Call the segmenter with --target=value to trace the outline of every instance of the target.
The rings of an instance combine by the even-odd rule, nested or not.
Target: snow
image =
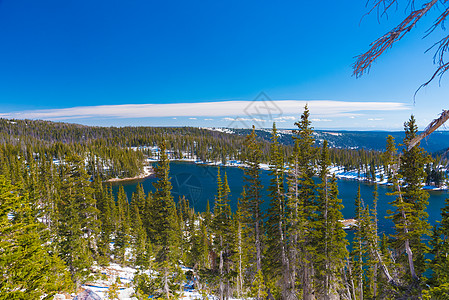
[[[230,128],[224,128],[208,127],[204,127],[200,128],[203,129],[213,131],[221,132],[231,134],[235,133],[233,132],[235,131],[228,129]]]
[[[108,298],[107,294],[111,285],[117,282],[118,277],[120,280],[118,298],[121,300],[138,300],[134,295],[135,291],[132,283],[134,276],[138,271],[136,268],[119,266],[121,265],[113,263],[106,267],[99,266],[95,264],[92,268],[97,275],[102,273],[102,276],[97,276],[83,285],[82,288],[93,291],[103,300],[109,299]],[[184,291],[180,298],[188,300],[191,299],[203,299],[202,295],[193,288],[193,282],[184,282]],[[149,275],[155,274],[153,270],[146,270],[142,272]],[[180,268],[185,272],[190,271],[193,269],[183,266]],[[208,295],[208,299],[214,300],[218,298],[211,295]]]

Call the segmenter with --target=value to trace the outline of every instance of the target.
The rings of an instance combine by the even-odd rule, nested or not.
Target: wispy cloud
[[[384,120],[384,118],[368,118],[369,121],[380,121]]]
[[[330,119],[324,119],[316,118],[312,118],[311,121],[316,122],[332,122],[332,120]]]
[[[252,101],[232,101],[185,103],[159,104],[132,104],[116,105],[86,106],[58,109],[34,110],[15,112],[1,112],[0,116],[8,118],[29,119],[66,120],[85,118],[137,118],[160,117],[218,117],[241,116],[253,120],[257,119],[261,121],[266,120],[265,116],[270,115],[274,121],[293,120],[296,118],[290,115],[301,115],[303,108],[307,103],[312,115],[327,117],[339,117],[344,116],[349,117],[357,115],[364,111],[393,111],[406,110],[411,109],[406,104],[397,102],[361,102],[339,101],[312,101],[290,100],[277,100],[266,102],[260,101],[256,102]],[[276,106],[277,114],[273,116],[269,105]]]
[[[197,118],[193,117],[188,118],[191,120],[197,120]]]
[[[271,120],[267,120],[258,118],[248,118],[238,117],[234,118],[226,117],[222,119],[226,121],[236,122],[240,121],[243,122],[247,121],[262,122],[268,122]]]
[[[297,118],[298,117],[290,116],[284,116],[280,117],[277,117],[273,119],[276,121],[282,121],[280,122],[284,121],[291,120],[296,120]]]

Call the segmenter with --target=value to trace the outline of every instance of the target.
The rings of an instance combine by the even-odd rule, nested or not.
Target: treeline
[[[205,129],[189,127],[97,127],[45,121],[0,119],[0,145],[14,146],[26,155],[31,150],[38,153],[44,152],[47,157],[62,160],[67,152],[82,153],[83,156],[90,156],[90,161],[98,162],[97,166],[91,166],[89,172],[96,168],[101,175],[106,178],[117,177],[134,177],[140,173],[144,164],[143,156],[158,156],[150,150],[157,146],[162,136],[165,140],[167,149],[170,150],[170,158],[175,159],[185,158],[226,164],[229,160],[243,160],[242,156],[246,130],[238,130],[233,134]],[[371,174],[376,169],[383,165],[381,152],[362,149],[347,149],[329,148],[330,161],[334,165],[342,166],[347,170],[360,170],[365,173]],[[267,130],[256,130],[257,142],[261,150],[261,162],[268,163],[270,159],[270,143]],[[294,144],[290,135],[280,135],[280,149],[284,156],[291,156]],[[128,150],[133,148],[134,152]]]
[[[205,296],[212,293],[221,300],[233,297],[260,299],[442,299],[449,294],[449,200],[442,212],[442,221],[433,228],[428,224],[426,210],[428,194],[420,188],[426,179],[425,167],[432,159],[418,146],[398,152],[393,137],[387,140],[386,151],[378,158],[385,163],[392,184],[392,211],[388,214],[395,226],[392,236],[379,235],[377,228],[377,191],[373,195],[373,207],[366,206],[358,191],[354,191],[357,224],[352,241],[348,240],[342,224],[342,201],[338,197],[336,178],[329,173],[332,153],[324,141],[321,148],[316,147],[307,106],[296,126],[292,147],[287,153],[278,140],[277,128],[273,126],[269,149],[270,185],[262,187],[260,163],[264,160],[263,150],[254,130],[242,140],[239,156],[244,164],[244,187],[235,212],[231,211],[229,201],[230,193],[226,173],[220,170],[217,179],[217,193],[204,213],[195,212],[186,198],[174,199],[171,192],[167,141],[159,141],[159,160],[155,168],[155,191],[145,194],[140,184],[129,200],[122,188],[114,195],[110,186],[104,184],[101,177],[89,173],[89,160],[82,151],[73,151],[69,143],[54,142],[39,151],[16,144],[4,144],[0,153],[0,299],[33,299],[50,298],[57,291],[74,291],[89,278],[94,261],[103,266],[113,262],[136,267],[139,271],[134,280],[137,299],[146,299],[150,296],[163,299],[174,299],[180,297],[186,277]],[[414,116],[405,125],[405,146],[418,134]],[[46,148],[61,153],[64,158],[56,165]],[[190,267],[192,271],[184,274],[181,265]],[[269,202],[268,211],[261,211],[262,204]],[[261,196],[264,189],[269,191],[268,197]],[[155,270],[150,277],[144,269]]]

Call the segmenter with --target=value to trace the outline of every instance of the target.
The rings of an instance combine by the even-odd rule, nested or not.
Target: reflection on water
[[[173,187],[172,193],[176,201],[181,196],[185,196],[189,201],[196,211],[205,211],[207,202],[208,200],[212,209],[217,186],[216,179],[218,168],[214,166],[202,165],[185,162],[171,162],[170,176]],[[365,205],[372,207],[372,194],[374,189],[372,184],[364,183],[360,183],[358,181],[342,180],[338,180],[339,194],[339,198],[343,200],[344,209],[343,214],[345,218],[354,218],[354,201],[356,194],[359,183],[361,188],[361,194]],[[389,192],[391,188],[384,186],[378,186],[378,191],[379,195],[378,206],[379,232],[392,233],[392,221],[385,219],[386,211],[393,208],[388,203],[393,200],[393,196],[386,196],[385,193]],[[242,191],[243,181],[243,171],[235,167],[222,167],[221,172],[222,176],[227,173],[229,185],[231,190],[230,201],[231,199],[231,208],[235,211],[237,205],[237,201]],[[435,191],[430,191],[429,205],[427,211],[429,214],[429,222],[433,225],[437,220],[441,220],[440,210],[444,205],[445,198],[447,197],[447,192]],[[129,199],[134,191],[138,183],[142,183],[145,193],[154,190],[152,184],[155,180],[154,176],[137,181],[119,182],[113,184],[113,191],[117,192],[119,185],[123,185]],[[268,171],[262,171],[262,183],[266,188],[269,184]],[[268,199],[261,208],[264,210],[268,209]],[[265,192],[264,197],[268,194]]]

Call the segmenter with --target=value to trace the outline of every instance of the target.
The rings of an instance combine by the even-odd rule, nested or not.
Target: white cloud
[[[383,118],[370,118],[367,120],[372,121],[381,121],[385,119]]]
[[[274,120],[279,121],[283,121],[285,122],[287,120],[296,120],[297,118],[293,116],[284,116],[280,117],[274,118]]]
[[[339,117],[344,116],[349,117],[358,115],[362,111],[398,111],[411,109],[406,104],[397,102],[362,102],[334,101],[330,100],[326,101],[278,100],[274,101],[233,101],[186,103],[158,104],[134,104],[114,105],[86,106],[58,109],[33,110],[18,112],[1,112],[2,117],[23,119],[27,118],[32,119],[65,120],[84,118],[136,118],[159,117],[217,117],[242,116],[249,121],[254,121],[291,120],[296,118],[292,116],[283,117],[282,114],[287,113],[291,115],[297,114],[299,116],[303,111],[303,107],[307,104],[312,115],[323,117]]]
[[[248,121],[261,122],[265,122],[270,121],[272,120],[268,120],[257,118],[246,118],[238,117],[234,118],[226,117],[227,118],[223,118],[223,120],[230,121]]]
[[[278,123],[284,123],[288,121],[292,121],[298,119],[297,117],[291,116],[280,116],[282,117],[277,117],[272,120]],[[271,121],[270,119],[269,121]]]
[[[191,118],[188,119],[192,120],[197,120],[197,118],[191,117]]]
[[[203,120],[208,121],[214,120],[215,119],[211,119],[207,118]]]
[[[326,119],[312,118],[311,121],[316,122],[332,122],[332,120],[330,119]]]

